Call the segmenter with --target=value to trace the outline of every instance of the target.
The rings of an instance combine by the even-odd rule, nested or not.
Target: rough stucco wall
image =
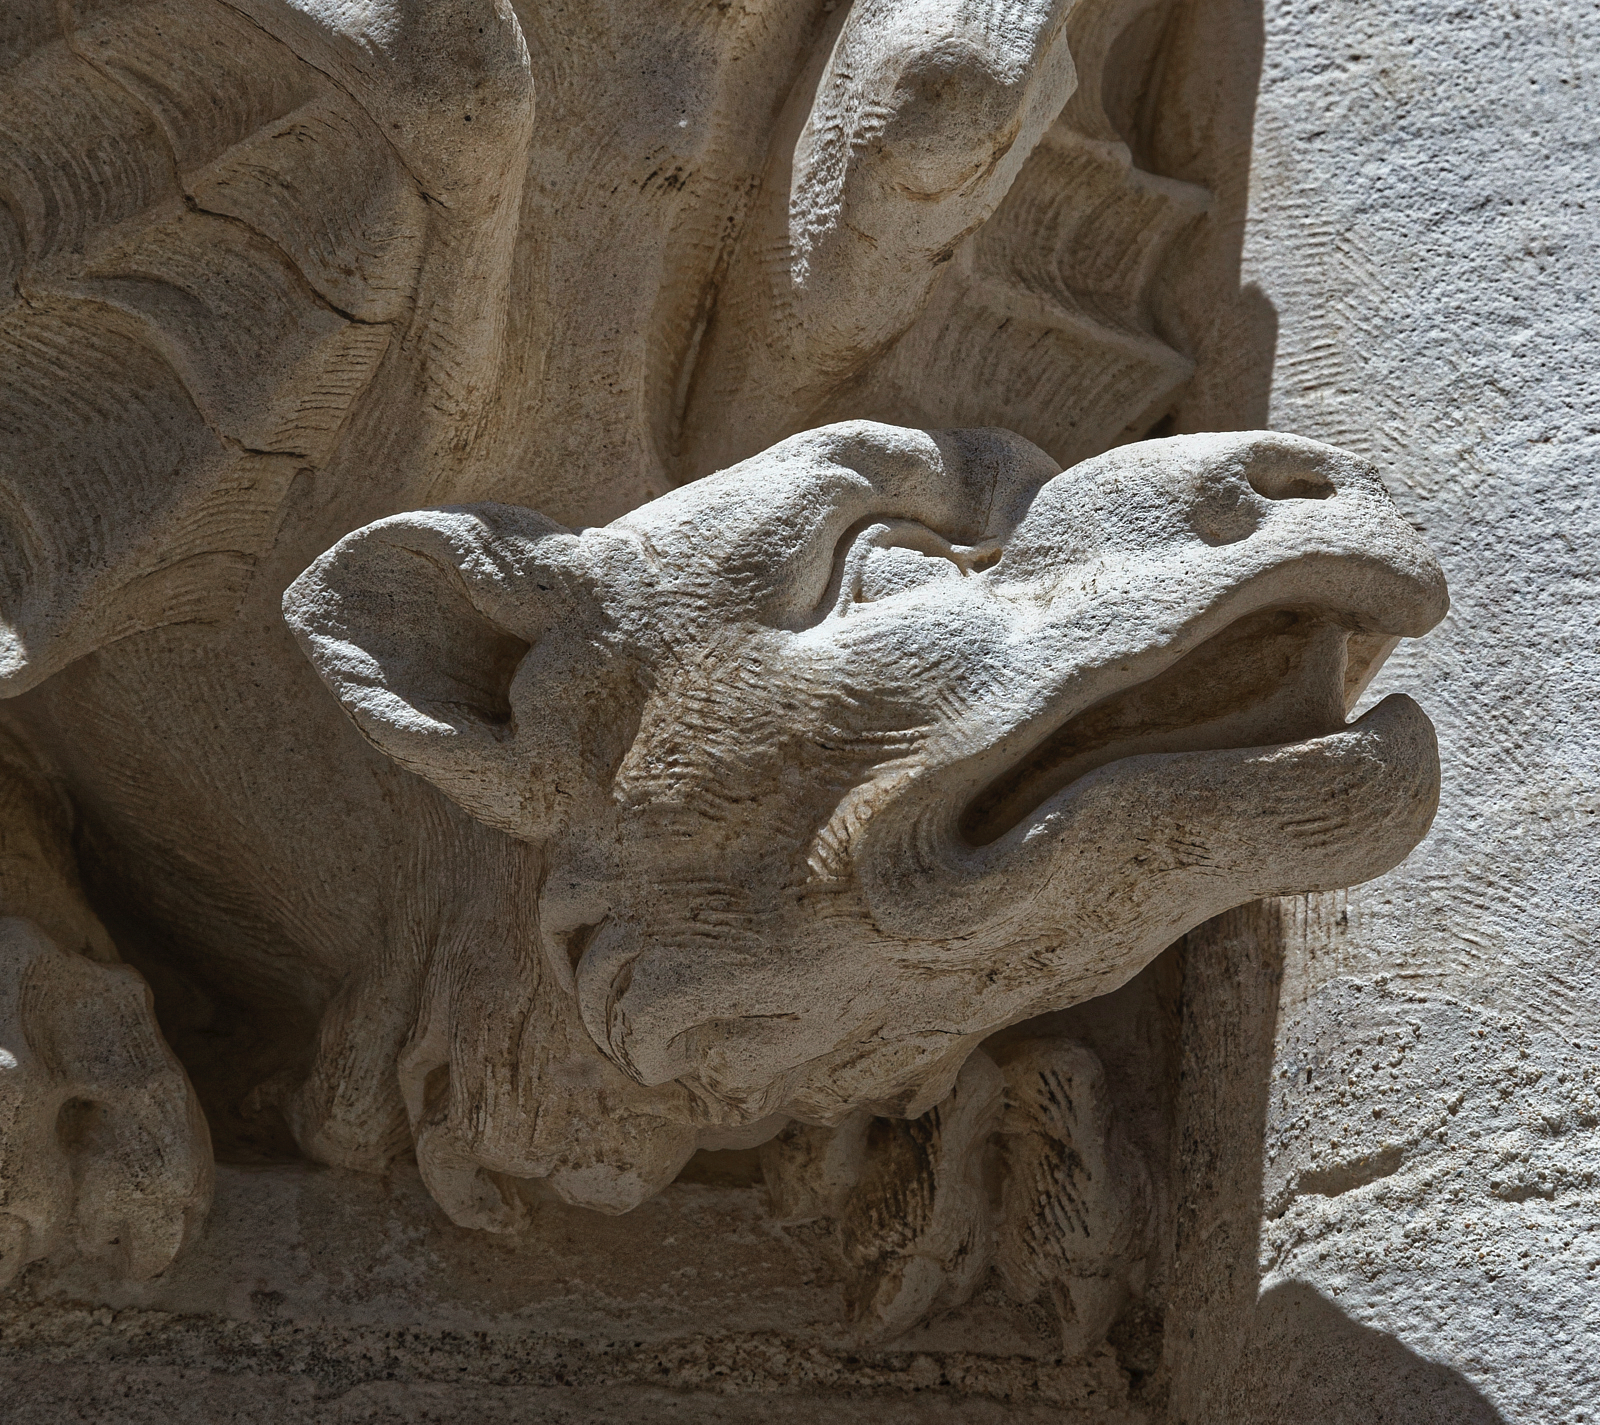
[[[1600,203],[1599,6],[1587,0],[1500,0],[1474,8],[1437,0],[1277,0],[1267,6],[1244,273],[1277,307],[1278,339],[1269,424],[1362,451],[1379,460],[1406,515],[1428,535],[1450,578],[1455,610],[1441,630],[1392,659],[1371,692],[1411,691],[1436,720],[1446,775],[1433,834],[1400,870],[1363,888],[1285,906],[1274,1063],[1266,1112],[1259,1300],[1231,1367],[1215,1363],[1179,1393],[1198,1418],[1579,1421],[1600,1418],[1600,980],[1592,931],[1600,885],[1600,719],[1596,539],[1600,532]],[[1445,1370],[1422,1413],[1408,1413],[1401,1374],[1369,1341]]]

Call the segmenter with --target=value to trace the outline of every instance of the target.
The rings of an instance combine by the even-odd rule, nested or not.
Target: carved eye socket
[[[943,580],[961,579],[995,566],[1003,553],[997,545],[987,543],[974,546],[953,545],[937,532],[913,520],[876,521],[858,530],[849,540],[837,577],[836,615],[848,615],[855,606],[879,602]]]

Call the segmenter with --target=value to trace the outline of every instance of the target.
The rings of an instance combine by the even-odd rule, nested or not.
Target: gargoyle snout
[[[996,603],[1016,610],[986,664],[1006,669],[980,740],[966,724],[947,744],[949,756],[876,817],[858,844],[856,866],[875,921],[887,933],[1006,956],[1010,946],[1045,937],[1063,964],[1038,976],[1041,1002],[1062,1004],[1113,987],[1192,922],[1257,896],[1351,885],[1389,869],[1425,835],[1438,799],[1438,766],[1431,725],[1411,700],[1395,696],[1349,727],[1344,710],[1393,640],[1425,634],[1449,606],[1442,572],[1420,536],[1400,517],[1375,471],[1360,459],[1298,437],[1259,433],[1187,437],[1126,447],[1057,475],[1039,491],[993,572]]]
[[[1056,586],[1054,601],[1068,618],[1077,616],[1073,571],[1087,571],[1099,593],[1153,606],[1170,621],[1186,621],[1214,604],[1230,617],[1273,604],[1301,604],[1334,610],[1353,627],[1400,637],[1418,637],[1436,624],[1449,606],[1443,574],[1423,539],[1400,516],[1374,467],[1358,457],[1301,437],[1268,431],[1179,437],[1130,445],[1067,470],[1044,486],[1007,544],[1004,578]]]

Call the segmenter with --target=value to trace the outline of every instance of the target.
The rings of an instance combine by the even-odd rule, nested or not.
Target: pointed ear
[[[344,538],[303,573],[284,594],[284,614],[310,661],[368,740],[398,763],[428,779],[475,816],[515,835],[535,839],[551,833],[550,785],[582,751],[570,745],[573,722],[558,715],[517,718],[512,687],[531,650],[553,627],[562,630],[561,643],[593,621],[598,609],[589,581],[579,575],[578,536],[528,509],[489,504],[409,513],[378,521]]]

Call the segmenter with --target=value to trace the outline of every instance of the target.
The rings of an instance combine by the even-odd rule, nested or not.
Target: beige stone
[[[1251,372],[1260,307],[1236,282],[1236,100],[1196,97],[1219,41],[1178,7],[1138,0],[690,5],[169,0],[61,6],[26,0],[0,38],[3,418],[0,422],[0,840],[0,1272],[43,1311],[68,1298],[227,1320],[254,1287],[227,1264],[237,1217],[204,1223],[217,1150],[236,1214],[321,1163],[381,1238],[364,1174],[407,1203],[354,1289],[294,1309],[404,1314],[372,1284],[385,1268],[426,1275],[409,1172],[468,1239],[428,1292],[462,1292],[479,1264],[565,1232],[595,1282],[611,1269],[601,1215],[653,1211],[695,1233],[694,1165],[759,1163],[763,1252],[835,1290],[839,1318],[818,1329],[805,1293],[771,1327],[820,1343],[912,1340],[969,1307],[1084,1373],[1059,1389],[1092,1412],[1112,1333],[1161,1295],[1180,1215],[1169,1158],[1177,1111],[1137,1040],[1141,1015],[1172,1027],[1161,953],[1204,920],[1260,897],[1341,889],[1395,867],[1429,829],[1441,775],[1431,724],[1403,694],[1350,714],[1397,639],[1423,636],[1447,610],[1443,574],[1369,461],[1291,434],[1202,434]],[[1159,98],[1207,161],[1146,170]],[[664,1290],[647,1245],[604,1297]]]
[[[1058,475],[1039,451],[996,433],[923,434],[857,424],[816,431],[581,535],[509,506],[470,507],[395,517],[349,536],[289,588],[285,610],[312,661],[370,741],[529,850],[534,866],[483,919],[509,928],[430,955],[399,1080],[422,1163],[549,1179],[566,1198],[623,1209],[672,1178],[697,1143],[695,1128],[768,1134],[786,1117],[826,1124],[857,1110],[916,1116],[939,1102],[980,1040],[1003,1027],[1114,990],[1198,920],[1260,895],[1341,885],[1385,871],[1423,835],[1437,799],[1437,765],[1427,720],[1402,697],[1345,730],[1349,637],[1420,635],[1445,608],[1439,571],[1370,473],[1334,452],[1283,436],[1187,437],[1129,447]],[[499,1214],[480,1176],[449,1190],[435,1187],[460,1222]],[[363,1024],[321,1049],[342,1070],[377,1047],[346,1042]],[[316,1123],[303,1137],[348,1137],[361,1125]],[[617,1099],[578,1108],[603,1083]]]

